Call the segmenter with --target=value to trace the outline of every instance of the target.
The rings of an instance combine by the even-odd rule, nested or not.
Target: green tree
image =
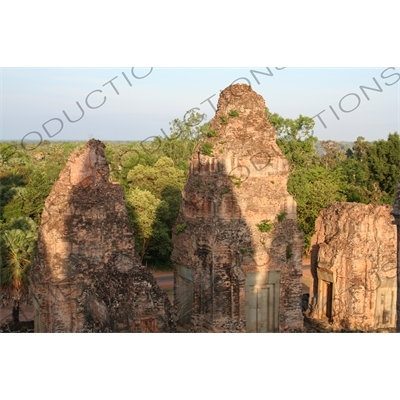
[[[12,312],[14,323],[18,323],[19,319],[20,303],[22,298],[27,295],[29,282],[28,277],[29,268],[33,260],[37,236],[37,225],[31,218],[20,218],[10,222],[7,227],[1,231],[0,285],[2,289],[2,297],[12,302],[13,311]]]
[[[154,166],[150,166],[138,165],[129,172],[127,178],[128,183],[141,189],[149,191],[159,198],[160,198],[164,189],[169,186],[177,187],[183,190],[183,186],[185,179],[185,172],[175,167],[172,159],[168,157],[161,157],[155,164]]]
[[[380,200],[379,202],[393,204],[396,187],[400,177],[400,139],[399,134],[396,132],[388,135],[388,140],[380,140],[373,142],[367,151],[366,160],[370,173],[371,179],[375,181],[382,193]]]
[[[364,137],[358,137],[353,146],[352,150],[347,152],[347,156],[345,160],[338,163],[344,172],[347,181],[346,194],[347,201],[353,201],[362,203],[391,204],[393,203],[397,182],[400,178],[400,139],[398,133],[388,134],[388,139],[375,141],[371,143],[365,141]]]
[[[312,118],[300,115],[297,119],[286,119],[275,113],[273,115],[266,107],[266,113],[270,122],[275,128],[277,132],[277,143],[289,162],[292,170],[297,167],[304,167],[312,164],[317,159],[316,146],[317,138],[313,136],[313,129],[315,122]]]
[[[165,267],[163,266],[171,267],[170,256],[173,249],[173,245],[171,237],[171,217],[172,213],[169,204],[164,200],[159,203],[157,210],[156,217],[153,226],[152,236],[147,251],[147,257],[151,264],[158,267]],[[173,222],[177,218],[174,215]]]
[[[128,173],[137,165],[151,166],[156,162],[159,156],[151,151],[152,145],[156,150],[160,145],[159,140],[154,143],[146,144],[136,142],[128,143],[117,143],[107,142],[105,150],[106,155],[110,168],[110,180],[114,182],[119,182],[122,186],[126,188],[128,187],[127,178]]]
[[[157,211],[160,204],[162,201],[147,190],[142,190],[138,188],[134,188],[129,190],[126,196],[127,208],[134,228],[136,244],[136,250],[140,257],[141,261],[143,261],[148,246],[153,235],[153,227],[155,223],[157,215]]]
[[[325,153],[321,158],[322,165],[326,168],[333,168],[341,162],[343,162],[346,158],[346,153],[342,150],[339,142],[331,140],[320,141],[321,146]]]
[[[156,264],[160,261],[164,263],[168,261],[172,248],[171,231],[179,212],[181,193],[186,177],[184,171],[174,166],[174,162],[171,158],[163,156],[153,166],[137,165],[128,173],[127,180],[129,187],[148,193],[147,197],[147,201],[153,203],[152,210],[155,209],[155,214],[151,213],[151,218],[146,217],[146,221],[151,222],[151,227],[148,225],[145,241],[141,238],[137,246],[142,251],[141,256],[143,260],[145,258]],[[140,226],[140,222],[137,214],[131,212],[132,223],[140,231],[145,231]],[[127,199],[130,198],[131,189],[128,189]],[[132,202],[132,208],[136,208]]]
[[[11,143],[5,142],[4,143],[0,143],[0,164],[3,168],[9,164],[9,162],[15,155],[18,150],[16,145]]]
[[[173,160],[174,166],[187,172],[189,165],[189,159],[195,152],[207,134],[209,123],[200,123],[206,118],[206,114],[201,114],[191,109],[183,120],[175,119],[170,123],[170,134],[169,138],[162,138],[161,149],[163,154]]]
[[[340,165],[345,181],[345,189],[346,201],[353,202],[364,203],[364,204],[377,202],[380,197],[381,193],[379,189],[371,183],[370,174],[367,163],[361,161],[355,157],[351,156],[345,159]]]
[[[22,216],[23,204],[23,190],[26,185],[29,178],[29,170],[24,167],[22,168],[17,168],[2,172],[0,172],[0,219],[4,222],[17,217]],[[13,205],[7,206],[13,202],[18,203]],[[16,210],[13,210],[14,206]]]
[[[288,191],[295,199],[297,203],[297,207],[298,225],[305,235],[305,251],[308,251],[311,237],[314,231],[315,221],[321,208],[327,206],[329,202],[341,197],[335,195],[337,191],[337,176],[333,180],[328,170],[320,165],[321,161],[316,151],[317,138],[313,136],[314,119],[300,115],[297,119],[292,119],[284,118],[275,113],[271,114],[267,108],[266,113],[270,122],[274,126],[277,131],[277,143],[280,148],[287,159],[289,163],[291,172],[288,182]]]
[[[298,219],[299,228],[305,233],[305,251],[308,253],[312,235],[315,229],[315,222],[320,210],[326,207],[331,203],[335,201],[345,201],[345,195],[343,194],[344,178],[341,170],[332,171],[317,165],[312,165],[306,168],[297,168],[291,175],[288,185],[288,190],[294,197],[297,203]]]
[[[23,194],[24,202],[24,207],[23,211],[25,216],[35,219],[35,221],[39,223],[41,214],[44,207],[45,201],[58,177],[63,165],[48,162],[33,170],[29,177],[29,179]]]
[[[369,142],[365,141],[365,137],[359,136],[353,146],[353,154],[354,158],[362,162],[365,161],[365,158],[367,154],[370,144]]]

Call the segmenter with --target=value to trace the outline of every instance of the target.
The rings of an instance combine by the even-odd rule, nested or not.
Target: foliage
[[[292,258],[293,256],[292,245],[289,243],[288,242],[286,249],[286,259],[288,260]]]
[[[242,184],[241,178],[234,175],[229,175],[229,177],[237,188],[240,189],[241,187],[241,182]]]
[[[29,268],[33,260],[36,245],[37,233],[37,225],[32,219],[24,217],[12,220],[1,230],[0,241],[1,254],[0,263],[0,286],[2,289],[2,295],[11,300],[13,308],[13,319],[15,323],[19,323],[19,312],[20,302],[23,297],[27,295],[29,281],[28,276]]]
[[[181,224],[177,225],[176,230],[176,234],[179,234],[185,231],[186,227],[186,223]]]
[[[325,168],[333,168],[337,164],[344,161],[346,158],[346,153],[341,148],[341,143],[331,140],[326,140],[319,142],[322,148],[325,153],[321,158],[321,162]]]
[[[263,220],[259,223],[261,224],[256,224],[257,228],[258,226],[259,231],[265,233],[271,231],[274,225],[270,220]]]
[[[293,195],[297,203],[298,221],[298,225],[305,235],[305,250],[308,250],[315,225],[315,221],[320,210],[328,206],[331,202],[338,201],[343,201],[347,200],[342,190],[344,186],[344,180],[342,170],[338,169],[334,171],[326,169],[324,167],[316,165],[312,165],[306,168],[297,168],[291,175],[288,184],[288,192]]]
[[[346,193],[347,201],[354,201],[362,203],[392,204],[394,200],[396,185],[400,178],[400,139],[398,133],[388,134],[388,140],[381,140],[370,143],[365,141],[364,137],[358,137],[352,149],[347,152],[346,159],[339,163],[343,171],[346,178]]]
[[[206,142],[202,145],[201,152],[204,156],[205,155],[212,157],[213,157],[213,144],[209,142]]]
[[[223,195],[227,194],[231,192],[231,189],[227,188],[226,188],[222,190],[221,193]]]
[[[311,118],[300,115],[297,119],[286,119],[275,113],[273,115],[266,107],[266,113],[269,120],[275,128],[277,132],[277,143],[280,148],[288,160],[293,169],[296,167],[304,167],[310,165],[316,160],[317,156],[315,145],[317,141],[317,138],[313,136],[312,130],[316,122]]]
[[[381,192],[379,202],[386,203],[393,203],[394,199],[396,186],[400,176],[400,138],[398,133],[388,134],[388,140],[383,140],[375,141],[367,150],[366,162],[367,162],[371,180],[376,182]]]
[[[180,169],[175,167],[173,160],[168,157],[163,156],[152,166],[137,165],[128,173],[127,178],[128,185],[127,189],[127,201],[131,198],[129,193],[134,189],[147,192],[147,202],[151,202],[152,215],[142,216],[142,220],[138,216],[138,205],[130,203],[131,210],[130,215],[133,226],[142,234],[135,236],[136,246],[142,258],[154,263],[160,260],[168,262],[172,248],[171,232],[179,213],[181,194],[186,177],[185,172]],[[146,229],[142,225],[147,221]]]
[[[122,186],[127,187],[127,176],[131,169],[137,165],[152,166],[154,165],[158,158],[156,154],[154,154],[154,149],[157,150],[160,145],[158,142],[150,143],[142,143],[140,144],[136,142],[128,143],[112,143],[108,142],[106,145],[105,152],[110,168],[110,180],[113,182],[119,182]]]
[[[15,151],[3,164],[2,172],[0,172],[0,190],[2,194],[0,204],[0,217],[3,224],[12,219],[22,217],[26,217],[33,218],[38,224],[40,221],[40,216],[44,206],[44,202],[49,193],[61,170],[65,164],[70,153],[74,148],[78,148],[83,144],[63,143],[44,146],[44,145],[33,151],[26,151],[16,147]]]
[[[266,113],[270,121],[277,130],[277,143],[286,157],[290,165],[291,173],[288,183],[288,190],[294,197],[297,203],[298,221],[299,228],[305,233],[305,251],[309,250],[310,241],[314,230],[314,224],[320,210],[326,207],[333,201],[354,201],[364,203],[393,203],[397,183],[400,178],[400,139],[397,133],[389,134],[388,140],[381,140],[370,143],[360,136],[354,144],[352,149],[345,150],[340,143],[330,140],[321,141],[320,144],[324,154],[318,156],[316,149],[317,138],[313,137],[312,130],[315,122],[310,118],[301,115],[296,119],[286,119],[276,114],[271,114],[267,108]]]
[[[174,166],[187,172],[189,166],[188,159],[196,152],[206,136],[212,132],[209,128],[209,123],[200,124],[206,118],[206,114],[201,114],[193,110],[192,110],[186,114],[185,120],[175,119],[170,123],[170,129],[171,135],[167,138],[159,138],[160,142],[159,151],[159,156],[166,156],[172,159],[174,163]]]
[[[10,143],[0,143],[0,166],[7,165],[11,159],[15,154],[17,150],[16,146],[14,144]]]
[[[17,218],[23,215],[23,197],[24,187],[26,186],[28,178],[26,177],[18,171],[10,171],[5,173],[0,173],[0,191],[1,195],[0,202],[0,216],[3,221],[8,221],[14,218]]]
[[[173,247],[171,236],[171,221],[175,222],[176,216],[171,219],[171,210],[166,201],[161,201],[161,202],[157,209],[156,218],[153,226],[152,235],[146,252],[143,258],[151,264],[151,265],[163,263],[166,265],[170,265],[170,257]]]
[[[173,186],[182,189],[185,179],[185,173],[181,170],[175,167],[173,160],[168,157],[163,156],[152,166],[136,165],[127,175],[127,182],[130,187],[134,186],[143,190],[147,190],[152,193],[157,197],[160,198],[164,189],[169,186]]]
[[[277,217],[279,222],[281,222],[286,218],[287,214],[287,212],[283,212],[277,215]]]
[[[46,166],[42,166],[35,170],[30,174],[28,182],[23,193],[24,203],[24,215],[33,219],[39,223],[41,213],[44,207],[45,200],[49,194],[53,185],[57,179],[61,169],[61,167],[52,163],[47,163]]]
[[[152,193],[147,190],[142,190],[138,188],[134,188],[129,190],[126,196],[127,208],[132,221],[135,234],[136,245],[136,249],[142,261],[150,241],[153,235],[153,227],[155,223],[157,215],[157,210],[161,203],[161,200],[156,198]]]
[[[367,164],[355,158],[351,157],[341,163],[341,166],[344,178],[346,182],[346,188],[345,192],[347,201],[351,202],[368,203],[375,203],[380,196],[380,192],[373,189],[372,181],[370,179],[370,173]]]
[[[235,117],[239,116],[239,114],[237,110],[232,110],[229,112],[229,116],[231,117]]]

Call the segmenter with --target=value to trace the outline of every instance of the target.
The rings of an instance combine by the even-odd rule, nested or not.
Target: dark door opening
[[[325,282],[326,286],[326,305],[325,316],[329,319],[327,320],[332,321],[332,309],[333,289],[333,284],[330,282]]]

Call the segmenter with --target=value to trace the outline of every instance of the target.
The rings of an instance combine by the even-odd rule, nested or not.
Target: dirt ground
[[[34,316],[34,310],[33,306],[21,306],[20,309],[20,321],[23,322],[29,321],[33,320]],[[10,307],[6,308],[0,308],[0,326],[4,324],[6,322],[11,320],[12,318],[12,309],[13,308]]]

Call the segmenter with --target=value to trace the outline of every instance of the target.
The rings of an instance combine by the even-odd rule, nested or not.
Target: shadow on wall
[[[104,154],[104,146],[100,141],[91,140],[84,151],[72,156],[60,176],[46,202],[39,234],[38,248],[34,263],[31,269],[31,290],[36,311],[35,324],[35,332],[175,332],[175,325],[173,311],[167,296],[159,287],[150,272],[137,261],[134,252],[134,238],[126,210],[124,193],[122,187],[108,182],[108,167]]]
[[[322,210],[316,222],[316,232],[312,239],[311,270],[313,282],[308,313],[311,317],[332,324],[332,328],[348,331],[389,331],[395,329],[396,319],[396,229],[393,224],[389,205],[381,205],[337,202]]]
[[[301,283],[302,268],[301,261],[303,238],[297,228],[296,204],[287,191],[287,182],[289,175],[288,163],[276,143],[276,131],[267,119],[265,101],[246,84],[232,85],[221,92],[216,113],[209,125],[209,130],[199,152],[191,157],[189,175],[183,193],[182,203],[173,238],[174,247],[172,258],[174,264],[175,290],[175,304],[178,309],[179,323],[189,329],[201,331],[266,332],[301,330],[303,326],[301,307],[302,288]]]
[[[172,257],[174,264],[175,302],[178,312],[178,323],[183,330],[196,331],[273,332],[302,329],[303,323],[301,300],[302,293],[301,278],[301,259],[303,239],[297,228],[295,213],[283,202],[279,202],[280,195],[276,191],[287,190],[266,179],[268,173],[260,179],[251,179],[246,173],[248,169],[235,167],[230,174],[225,163],[198,153],[192,159],[189,176],[184,190],[180,213],[173,234],[174,249]],[[263,187],[258,186],[263,181]]]

